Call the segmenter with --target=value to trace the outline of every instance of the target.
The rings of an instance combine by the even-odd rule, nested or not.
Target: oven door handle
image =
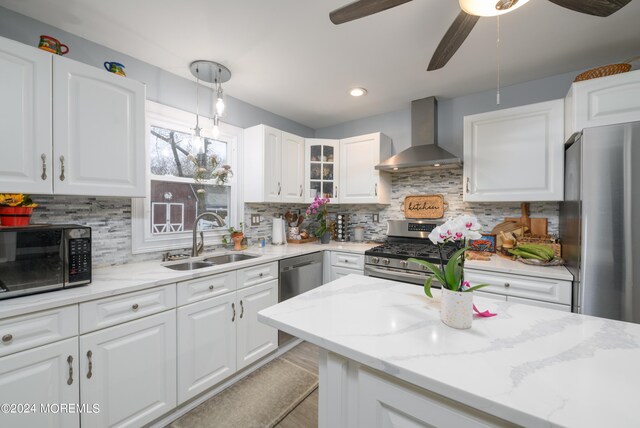
[[[372,273],[378,273],[385,276],[383,277],[387,280],[389,276],[391,276],[416,280],[426,280],[429,276],[433,275],[428,273],[422,274],[414,274],[392,270],[383,269],[374,267],[366,266],[365,269],[365,273],[369,272]],[[436,282],[438,280],[433,280]]]

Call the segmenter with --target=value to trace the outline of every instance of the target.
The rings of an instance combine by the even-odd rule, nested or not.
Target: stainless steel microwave
[[[0,227],[0,299],[4,299],[87,284],[91,283],[91,228],[75,225],[31,225],[23,227]]]

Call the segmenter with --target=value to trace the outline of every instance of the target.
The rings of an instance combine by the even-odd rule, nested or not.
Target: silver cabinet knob
[[[505,288],[509,288],[510,287],[510,283],[506,283],[504,284]]]
[[[11,334],[4,334],[6,335],[2,336],[2,342],[7,343],[12,341],[13,337],[13,335]]]
[[[400,260],[400,264],[402,267],[406,267],[408,266],[408,262],[404,260],[402,260],[401,262]]]
[[[262,278],[264,275],[264,273],[260,273],[259,276],[260,277]]]
[[[371,258],[372,263],[377,264],[379,263],[379,257],[375,257],[375,256]]]
[[[213,291],[214,290],[214,286],[212,285],[210,285],[209,288],[210,291]]]
[[[137,310],[139,309],[139,305],[137,303],[132,305],[132,310],[136,311]]]
[[[388,265],[390,264],[390,260],[388,258],[384,258],[382,261],[384,265]]]
[[[424,271],[428,270],[427,269],[427,267],[423,265],[421,265],[421,269]]]

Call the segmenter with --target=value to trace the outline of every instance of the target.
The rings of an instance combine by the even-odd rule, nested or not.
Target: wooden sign
[[[443,195],[437,194],[431,195],[406,196],[404,200],[404,210],[405,218],[410,219],[436,219],[444,217],[445,204]]]

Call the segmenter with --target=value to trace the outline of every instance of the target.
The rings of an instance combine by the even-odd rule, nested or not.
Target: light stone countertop
[[[497,255],[493,254],[490,261],[469,260],[465,261],[465,269],[482,270],[510,274],[531,276],[570,281],[573,281],[573,276],[565,266],[548,266],[550,267],[540,266],[528,265],[518,261],[513,261]]]
[[[348,252],[362,254],[368,249],[376,245],[375,243],[345,243],[332,241],[328,244],[309,243],[305,244],[293,244],[277,246],[268,245],[263,248],[253,246],[242,252],[261,256],[253,259],[189,271],[175,271],[162,266],[166,264],[175,264],[180,262],[163,263],[159,260],[127,264],[95,269],[92,273],[92,283],[88,285],[4,300],[0,300],[0,319],[19,315],[83,302],[191,279],[262,264],[300,255],[326,250]],[[199,259],[232,252],[227,250],[200,255]]]
[[[160,260],[134,263],[94,269],[91,284],[84,286],[4,300],[0,300],[0,319],[33,312],[69,305],[144,289],[178,282],[275,261],[304,254],[327,250],[361,254],[379,244],[373,243],[356,243],[332,241],[328,244],[308,243],[307,244],[267,245],[263,248],[254,246],[242,252],[250,254],[260,254],[258,258],[190,271],[174,271],[164,267]],[[477,262],[467,261],[465,266],[475,269],[485,268],[488,270],[503,271],[516,274],[528,274],[543,277],[557,270],[563,270],[571,277],[565,267],[550,268],[531,266],[507,260],[493,261],[498,257],[494,256],[490,262]],[[209,253],[198,257],[203,258],[231,252],[227,250]]]
[[[368,277],[349,275],[262,311],[258,315],[261,321],[335,353],[459,402],[520,425],[531,427],[640,427],[640,413],[634,406],[640,386],[640,371],[636,366],[640,360],[640,325],[574,314],[526,305],[492,300],[474,296],[475,304],[482,310],[488,309],[499,314],[492,318],[475,318],[471,330],[457,330],[446,326],[439,320],[439,290],[434,290],[435,299],[425,298],[421,287]]]

